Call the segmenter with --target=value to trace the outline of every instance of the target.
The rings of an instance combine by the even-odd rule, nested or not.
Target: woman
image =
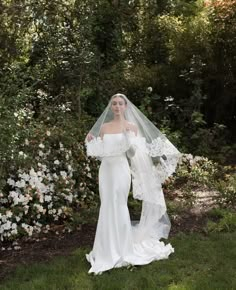
[[[166,206],[161,185],[165,180],[169,176],[174,172],[181,154],[159,130],[122,94],[113,95],[107,107],[88,134],[85,141],[87,149],[87,155],[95,157],[102,161],[99,170],[99,191],[101,204],[93,249],[86,257],[91,265],[89,273],[99,274],[110,269],[130,265],[142,265],[147,264],[155,260],[166,259],[174,250],[170,244],[165,245],[160,239],[168,237],[170,226],[169,218],[166,212]],[[130,219],[127,202],[132,180],[133,197],[143,201],[141,215],[139,223],[133,224]]]

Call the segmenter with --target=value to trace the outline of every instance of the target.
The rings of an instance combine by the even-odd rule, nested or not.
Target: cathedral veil
[[[128,151],[131,147],[135,153],[131,155],[127,154],[130,160],[130,165],[132,180],[133,197],[142,201],[142,210],[140,220],[133,228],[134,239],[141,242],[147,239],[153,239],[168,238],[170,227],[170,222],[167,213],[166,205],[161,185],[170,176],[174,173],[177,165],[181,158],[181,154],[178,150],[158,128],[123,94],[117,94],[112,96],[107,106],[90,131],[89,135],[94,137],[89,141],[88,134],[85,140],[87,155],[100,159],[106,156],[114,156]],[[113,113],[111,109],[111,102],[114,97],[120,97],[126,101],[126,109],[124,115],[125,119],[131,123],[136,125],[137,129],[137,136],[132,132],[122,131],[126,137],[126,141],[123,146],[115,146],[111,149],[106,147],[100,134],[102,125],[113,120]],[[152,162],[158,157],[158,163]]]

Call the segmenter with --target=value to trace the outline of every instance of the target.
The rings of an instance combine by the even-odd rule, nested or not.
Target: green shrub
[[[234,211],[229,210],[225,209],[213,209],[209,214],[210,217],[214,217],[218,219],[217,221],[211,221],[213,220],[208,221],[206,228],[206,231],[209,232],[223,232],[221,231],[231,232],[236,230],[236,212]]]

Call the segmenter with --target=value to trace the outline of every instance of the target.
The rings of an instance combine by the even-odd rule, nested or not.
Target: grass
[[[207,237],[197,233],[189,235],[181,233],[171,239],[171,243],[176,251],[166,260],[156,261],[148,265],[134,267],[130,269],[124,268],[115,269],[105,272],[101,275],[95,276],[87,273],[89,269],[89,265],[85,258],[85,254],[91,249],[88,248],[81,248],[76,250],[69,256],[56,258],[48,263],[39,263],[31,265],[19,266],[15,272],[4,280],[0,282],[0,290],[6,290],[10,289],[19,290],[34,290],[38,289],[47,290],[107,290],[142,290],[149,289],[188,290],[215,289],[213,290],[236,289],[236,232],[231,233],[211,233]]]

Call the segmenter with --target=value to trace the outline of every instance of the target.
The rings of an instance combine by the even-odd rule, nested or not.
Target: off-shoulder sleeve
[[[100,137],[95,138],[90,141],[85,143],[87,151],[87,155],[89,156],[102,158],[102,157],[119,155],[125,153],[128,149],[130,145],[128,144],[127,139],[123,137],[119,139],[115,138],[114,139],[110,138],[109,139],[104,136],[103,139]],[[106,134],[109,135],[111,134]]]
[[[87,141],[85,142],[86,148],[86,152],[88,156],[97,157],[101,157],[104,150],[103,141],[101,138],[102,137],[96,137],[91,140],[92,141]]]

